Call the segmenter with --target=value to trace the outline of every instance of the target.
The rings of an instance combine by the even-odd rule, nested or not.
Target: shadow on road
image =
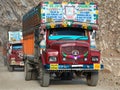
[[[51,80],[50,84],[53,85],[85,85],[86,84],[86,80],[78,79],[75,79],[71,80]]]

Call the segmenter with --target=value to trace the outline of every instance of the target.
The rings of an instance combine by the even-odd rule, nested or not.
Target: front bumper
[[[10,65],[19,66],[24,66],[24,61],[14,61],[14,60],[10,62]]]
[[[95,63],[97,64],[86,64],[72,65],[68,65],[54,64],[50,64],[44,65],[45,69],[48,70],[56,70],[54,71],[59,70],[80,70],[78,71],[85,70],[103,70],[104,69],[104,65],[103,64],[99,64]]]

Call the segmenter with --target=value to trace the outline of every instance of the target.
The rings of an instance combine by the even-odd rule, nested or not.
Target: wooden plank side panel
[[[32,33],[23,37],[23,49],[24,55],[34,55],[34,34]]]
[[[27,19],[24,21],[23,22],[23,30],[27,30],[31,28],[32,27],[34,27],[40,24],[40,21],[39,14],[37,13],[35,14],[31,17]]]

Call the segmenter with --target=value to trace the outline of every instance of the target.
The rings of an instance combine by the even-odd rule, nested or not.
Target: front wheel
[[[8,65],[7,64],[7,61],[5,56],[3,57],[4,59],[4,66]]]
[[[28,60],[26,61],[25,62],[24,70],[25,78],[26,82],[27,81],[31,80],[32,74],[30,70],[30,65]]]
[[[87,78],[87,84],[90,86],[96,86],[98,82],[98,71],[92,71],[94,72],[89,72],[87,75],[86,80]]]
[[[37,80],[38,76],[37,72],[36,71],[32,71],[31,74],[32,74],[31,77],[32,80]]]
[[[7,67],[9,72],[13,72],[14,68],[14,67],[9,64],[9,62],[7,62]]]
[[[41,62],[40,64],[39,72],[40,80],[40,85],[43,87],[48,87],[50,83],[50,74],[47,72],[46,71],[43,66]]]

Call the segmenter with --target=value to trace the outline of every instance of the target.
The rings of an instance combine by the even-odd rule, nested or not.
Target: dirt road
[[[91,87],[86,85],[86,81],[84,79],[80,79],[69,81],[52,81],[50,86],[48,87],[42,87],[39,85],[39,81],[38,80],[26,81],[24,79],[24,73],[25,72],[21,71],[8,72],[7,67],[6,68],[3,64],[3,62],[4,61],[0,60],[0,90],[49,90],[47,89],[52,90],[75,90],[73,89],[78,90],[118,90],[120,89],[115,89],[111,87],[113,86],[106,86],[105,84],[105,86],[99,82],[97,86],[95,87]]]

